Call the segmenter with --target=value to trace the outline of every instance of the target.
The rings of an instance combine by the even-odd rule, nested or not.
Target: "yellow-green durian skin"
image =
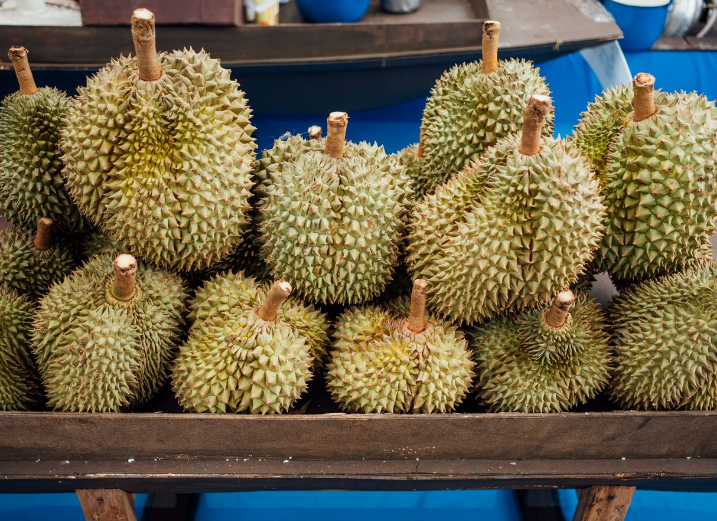
[[[487,75],[482,73],[482,61],[456,65],[438,80],[432,90],[424,111],[421,129],[424,154],[422,177],[423,190],[429,194],[439,185],[461,172],[467,166],[502,139],[521,130],[524,111],[531,95],[550,95],[548,86],[530,61],[510,59],[500,61],[497,70]],[[552,109],[543,130],[545,136],[552,135],[553,114]]]
[[[17,92],[4,99],[0,108],[0,193],[0,215],[15,225],[30,230],[34,229],[41,216],[51,218],[57,231],[67,233],[85,231],[89,225],[78,211],[65,187],[65,183],[61,173],[63,168],[62,153],[59,146],[60,134],[65,125],[68,97],[56,88],[44,87],[31,96]]]
[[[128,301],[119,301],[112,294],[114,255],[100,254],[91,258],[82,267],[54,286],[40,302],[34,322],[33,346],[50,407],[59,411],[88,412],[114,412],[123,411],[146,402],[158,391],[167,379],[168,369],[181,333],[186,296],[186,292],[179,276],[140,263],[137,273],[135,295]]]
[[[34,305],[31,300],[12,289],[0,284],[0,411],[29,410],[37,406],[42,398],[37,370],[31,356],[30,343],[31,324]]]
[[[62,131],[66,179],[72,196],[83,214],[109,236],[124,243],[142,258],[160,266],[186,270],[199,269],[210,265],[231,252],[241,241],[248,221],[249,199],[256,146],[252,137],[251,112],[244,94],[230,78],[230,72],[205,53],[186,50],[158,55],[162,76],[156,82],[139,80],[136,58],[122,58],[113,61],[91,78],[67,109],[67,127]]]
[[[344,411],[362,413],[448,413],[460,404],[469,390],[474,375],[470,352],[463,334],[455,327],[434,317],[428,317],[426,329],[418,335],[407,329],[406,312],[410,306],[408,296],[402,298],[386,307],[372,305],[350,308],[339,318],[334,335],[334,342],[327,368],[327,384],[333,398]]]
[[[540,151],[531,157],[518,152],[520,137],[514,134],[502,141],[459,175],[417,203],[413,211],[408,244],[408,262],[414,278],[427,279],[429,308],[446,319],[466,324],[484,320],[508,312],[518,312],[529,306],[551,299],[555,293],[575,283],[593,257],[604,231],[604,206],[599,193],[598,181],[577,152],[566,149],[561,141],[543,137]]]
[[[606,230],[600,249],[596,252],[595,271],[606,271],[618,279],[638,280],[675,272],[686,266],[687,262],[699,256],[699,250],[714,232],[717,218],[717,174],[715,170],[717,135],[717,110],[714,103],[695,93],[654,93],[658,113],[639,122],[632,121],[632,87],[621,86],[608,91],[589,105],[572,138],[599,175],[607,209]]]
[[[279,310],[278,321],[265,321],[255,313],[265,300],[268,287],[241,273],[228,273],[209,280],[198,290],[192,303],[189,319],[192,324],[187,342],[182,346],[173,366],[172,387],[181,406],[190,412],[276,414],[288,411],[304,393],[313,375],[312,370],[324,356],[328,340],[328,323],[324,314],[292,297],[286,299]]]
[[[88,258],[100,254],[112,254],[116,256],[123,253],[132,253],[122,242],[112,238],[106,234],[101,232],[93,232],[84,237],[81,248],[83,257]]]
[[[406,175],[410,180],[413,191],[416,199],[422,198],[425,194],[433,189],[435,180],[430,176],[428,171],[424,166],[423,158],[416,155],[419,148],[419,144],[414,144],[398,152],[394,155],[399,164],[405,168]]]
[[[598,304],[583,294],[579,294],[563,328],[554,328],[544,321],[549,306],[532,309],[520,315],[499,317],[473,328],[469,335],[474,354],[478,376],[477,392],[483,405],[491,412],[551,413],[565,411],[594,397],[608,385],[612,363],[612,356],[604,315]]]
[[[683,271],[644,282],[620,293],[609,310],[612,325],[617,367],[612,385],[612,398],[621,408],[641,410],[672,410],[676,409],[707,410],[717,409],[717,288],[717,263],[702,261]]]
[[[64,246],[56,241],[47,251],[40,251],[36,249],[33,243],[35,235],[16,227],[0,231],[0,283],[8,286],[27,296],[32,300],[37,300],[47,292],[52,284],[60,281],[75,268],[75,263],[71,254]]]

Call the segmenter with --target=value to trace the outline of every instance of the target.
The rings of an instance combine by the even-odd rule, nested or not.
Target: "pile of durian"
[[[377,144],[346,141],[348,115],[337,111],[328,116],[326,136],[315,126],[305,135],[285,135],[258,157],[247,97],[217,59],[191,49],[156,52],[153,13],[139,8],[131,19],[136,55],[114,59],[71,98],[51,87],[36,88],[25,48],[13,46],[9,52],[21,88],[0,106],[0,213],[12,226],[0,233],[0,409],[125,413],[149,403],[161,389],[171,389],[183,410],[200,413],[284,413],[304,410],[309,383],[317,381],[341,411],[355,413],[449,413],[470,400],[493,412],[564,412],[602,394],[618,408],[649,410],[717,409],[717,268],[709,243],[717,217],[717,108],[701,95],[654,91],[655,77],[641,72],[631,85],[606,91],[587,107],[572,137],[552,138],[553,109],[548,86],[530,61],[497,59],[500,24],[491,20],[484,25],[482,61],[455,66],[437,81],[425,108],[419,143],[392,156]],[[592,274],[607,272],[622,292],[606,312],[588,295]]]

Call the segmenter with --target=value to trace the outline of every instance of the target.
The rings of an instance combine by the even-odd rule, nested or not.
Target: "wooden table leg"
[[[79,500],[84,514],[87,521],[137,521],[134,506],[134,498],[132,494],[118,489],[81,489],[83,490],[75,490]]]
[[[622,521],[625,517],[636,488],[632,487],[610,486],[596,486],[580,490],[578,505],[572,521]]]

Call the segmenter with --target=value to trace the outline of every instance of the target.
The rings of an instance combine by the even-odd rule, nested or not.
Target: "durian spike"
[[[111,291],[113,296],[117,299],[123,301],[129,300],[134,296],[137,272],[138,268],[136,259],[132,255],[126,254],[120,254],[115,260],[113,264],[114,280]]]
[[[308,134],[310,139],[320,139],[322,136],[322,131],[321,127],[317,125],[313,125],[308,128]]]
[[[265,301],[257,311],[257,315],[262,319],[266,321],[273,321],[277,319],[278,310],[283,302],[289,295],[292,289],[290,284],[284,280],[275,281],[268,293]]]
[[[554,328],[560,328],[565,324],[571,308],[574,305],[575,297],[571,290],[567,290],[559,293],[556,297],[553,303],[546,314],[545,319],[548,325]]]
[[[424,157],[423,133],[423,128],[422,127],[419,136],[419,140],[415,156],[416,158],[421,159]]]
[[[539,152],[543,126],[551,107],[551,97],[542,95],[532,95],[524,112],[521,140],[519,148],[519,152],[525,155],[531,156]]]
[[[654,90],[655,77],[647,73],[638,73],[633,80],[633,102],[634,112],[633,119],[637,122],[645,119],[653,115],[657,110],[655,103]]]
[[[43,217],[38,220],[37,229],[37,233],[33,242],[35,249],[39,251],[47,251],[52,245],[52,229],[53,221],[49,218]]]
[[[499,21],[488,20],[483,23],[482,48],[482,70],[483,74],[489,74],[498,69],[498,56],[499,36],[501,25]]]
[[[140,78],[145,81],[153,81],[161,78],[162,72],[159,66],[156,48],[155,33],[155,18],[152,12],[143,8],[134,10],[131,20],[132,35],[137,56],[139,73]]]
[[[411,298],[410,309],[407,327],[412,333],[421,333],[426,327],[425,317],[426,293],[427,284],[425,280],[421,279],[414,280]]]
[[[344,112],[332,112],[327,119],[327,135],[324,152],[327,155],[336,159],[342,158],[344,149],[346,131],[348,120],[348,115]]]
[[[21,46],[12,46],[8,52],[8,56],[13,65],[18,81],[21,93],[25,95],[32,95],[38,92],[27,57],[28,53],[27,49]]]

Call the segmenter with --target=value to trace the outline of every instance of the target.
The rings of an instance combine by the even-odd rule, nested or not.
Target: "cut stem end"
[[[8,56],[13,65],[19,84],[21,94],[26,95],[32,95],[38,92],[27,57],[28,53],[27,49],[21,46],[12,46],[8,52]]]
[[[482,70],[483,74],[489,74],[498,69],[498,57],[499,35],[501,27],[500,22],[491,20],[484,21],[482,39]]]
[[[519,152],[525,155],[531,156],[539,152],[543,126],[551,108],[551,98],[543,95],[532,95],[524,112],[521,140],[519,148]]]
[[[317,125],[313,125],[308,128],[308,134],[310,139],[320,139],[322,136],[322,131],[321,127]]]
[[[407,327],[412,333],[421,333],[426,327],[425,317],[426,293],[427,284],[425,280],[421,279],[414,280],[411,298],[410,310]]]
[[[114,278],[112,289],[112,295],[117,299],[121,301],[125,301],[129,300],[134,296],[136,283],[136,277],[138,269],[138,265],[136,259],[132,255],[126,254],[121,254],[115,260],[113,264]]]
[[[657,110],[655,103],[654,89],[655,77],[646,73],[638,73],[633,80],[633,101],[634,113],[633,117],[634,121],[641,121],[653,115]]]
[[[134,44],[138,62],[139,75],[142,80],[147,81],[155,81],[161,77],[162,72],[159,66],[156,48],[155,31],[155,18],[152,12],[143,8],[134,11],[131,20],[131,27]]]
[[[279,309],[284,300],[288,297],[292,289],[290,284],[284,280],[278,280],[280,281],[275,281],[268,293],[265,301],[257,311],[257,315],[263,320],[268,321],[273,321],[277,319]]]
[[[344,112],[332,112],[327,119],[327,135],[324,152],[327,155],[336,159],[339,159],[343,157],[345,142],[346,131],[348,122],[348,115]]]
[[[43,217],[38,220],[37,228],[37,232],[33,242],[35,249],[42,252],[46,251],[52,247],[52,227],[53,221],[49,218]]]
[[[575,297],[571,290],[567,290],[559,293],[545,316],[545,319],[548,325],[554,328],[561,328],[567,320],[570,310],[575,302]]]

